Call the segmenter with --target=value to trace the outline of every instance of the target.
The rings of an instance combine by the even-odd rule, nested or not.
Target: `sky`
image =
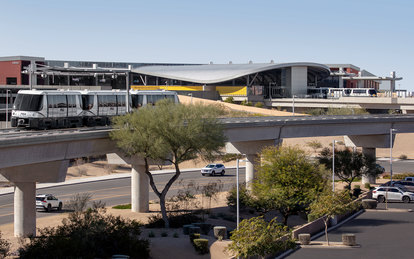
[[[414,0],[351,0],[343,1],[321,0],[249,0],[210,0],[206,1],[188,0],[119,0],[115,1],[95,0],[60,0],[1,0],[0,5],[0,56],[39,56],[51,60],[66,60],[132,62],[191,63],[247,63],[251,61],[255,63],[280,62],[313,62],[326,64],[339,63],[352,64],[379,76],[389,76],[391,71],[396,71],[398,77],[404,78],[396,83],[397,89],[406,89],[414,92]]]

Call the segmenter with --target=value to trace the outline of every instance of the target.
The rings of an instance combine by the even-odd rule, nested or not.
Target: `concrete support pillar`
[[[145,166],[140,164],[132,164],[131,175],[131,210],[134,212],[149,212],[149,179],[145,172]]]
[[[256,157],[256,155],[254,154],[246,154],[245,156],[247,161],[246,162],[245,174],[246,182],[246,186],[248,190],[251,190],[252,186],[252,181],[253,181],[255,176],[254,165]]]
[[[376,158],[376,148],[364,147],[362,147],[362,153],[366,156],[370,156]],[[373,184],[377,183],[376,182],[376,177],[372,176],[364,176],[366,175],[362,176],[362,184],[368,183]]]
[[[36,189],[36,182],[15,182],[14,201],[14,235],[17,237],[21,237],[29,235],[36,235],[36,205],[35,201]]]

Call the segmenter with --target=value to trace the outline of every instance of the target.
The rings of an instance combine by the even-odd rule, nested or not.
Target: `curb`
[[[112,180],[116,179],[129,178],[131,177],[131,173],[119,173],[115,174],[93,177],[87,177],[78,179],[74,179],[63,182],[57,183],[41,183],[36,185],[36,190],[52,187],[71,185],[82,183],[87,183]],[[166,170],[159,170],[151,171],[151,175],[155,175],[172,174],[176,171],[172,169]],[[0,188],[0,196],[9,194],[14,193],[14,187]],[[181,170],[180,169],[181,173],[186,173],[194,171],[200,171],[202,168],[188,168]],[[236,169],[235,165],[234,167],[226,167],[226,169]],[[239,168],[245,168],[245,166],[239,166]]]

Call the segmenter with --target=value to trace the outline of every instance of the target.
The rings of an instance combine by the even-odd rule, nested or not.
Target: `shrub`
[[[179,238],[179,235],[176,231],[173,235],[174,238]]]
[[[5,258],[8,254],[10,250],[10,243],[6,240],[2,238],[2,234],[0,231],[0,258]]]
[[[239,207],[240,209],[244,209],[248,207],[250,203],[251,198],[248,190],[247,189],[245,184],[243,183],[244,184],[240,184],[239,191]],[[227,204],[231,207],[236,207],[237,197],[237,190],[235,185],[229,192],[228,196],[227,197]],[[221,217],[220,214],[219,217]]]
[[[250,219],[241,221],[239,225],[239,230],[233,230],[231,238],[232,242],[228,247],[228,249],[234,252],[236,257],[246,258],[252,256],[259,256],[264,257],[267,255],[273,255],[294,247],[295,243],[289,234],[288,228],[276,222],[276,218],[267,223],[262,217],[256,217]]]
[[[189,235],[189,237],[191,244],[195,244],[193,243],[194,239],[196,239],[200,238],[200,233],[193,233]]]
[[[118,166],[113,164],[106,164],[106,166],[105,164],[103,168],[105,172],[105,173],[110,174],[116,173],[116,171],[114,170],[116,170]]]
[[[252,106],[252,102],[244,100],[241,102],[241,105],[248,106]]]
[[[161,237],[167,237],[168,235],[168,233],[166,232],[162,232],[161,235]]]
[[[224,102],[229,103],[235,103],[234,100],[234,98],[232,97],[227,97],[224,101]]]
[[[407,155],[403,154],[402,153],[399,157],[399,159],[403,160],[407,160],[408,159]]]
[[[365,183],[364,186],[366,189],[370,190],[371,186],[370,183]]]
[[[193,242],[195,249],[199,254],[205,254],[209,253],[208,239],[194,239]]]
[[[155,233],[152,231],[151,230],[148,234],[148,237],[151,238],[155,237]]]
[[[88,204],[91,200],[92,198],[92,194],[88,193],[76,193],[69,201],[66,206],[69,209],[74,211],[75,212],[81,212],[86,210]]]
[[[92,204],[91,208],[94,209],[105,209],[106,205],[106,203],[100,200],[96,201],[93,201]]]
[[[119,216],[108,215],[102,210],[97,210],[89,209],[84,212],[75,212],[70,214],[68,218],[63,220],[61,225],[57,227],[49,227],[40,230],[40,234],[36,237],[30,236],[30,242],[21,249],[20,254],[20,258],[109,258],[115,254],[127,254],[131,257],[138,258],[149,258],[149,241],[140,238],[142,224],[135,220],[124,219]]]
[[[361,193],[361,190],[360,185],[355,185],[354,189],[353,190],[353,196],[357,198],[358,198]]]
[[[187,213],[185,214],[175,215],[169,216],[170,226],[172,228],[180,228],[184,225],[188,225],[194,222],[200,221],[201,219],[200,217],[192,213]],[[149,217],[148,224],[146,224],[147,229],[148,228],[161,228],[165,227],[164,222],[161,215],[157,214],[158,215],[153,215]]]
[[[261,102],[257,102],[257,104],[256,102],[254,106],[258,108],[263,108],[264,106],[265,105]]]
[[[215,201],[217,198],[218,193],[222,191],[223,187],[223,183],[219,180],[218,181],[210,182],[206,185],[203,185],[201,188],[202,199],[203,201],[206,197],[208,201],[208,205],[207,210],[210,211],[211,207],[211,202],[214,198]]]
[[[223,154],[225,155],[221,155],[220,157],[223,162],[228,162],[233,161],[237,159],[242,159],[243,157],[243,155],[241,154]]]

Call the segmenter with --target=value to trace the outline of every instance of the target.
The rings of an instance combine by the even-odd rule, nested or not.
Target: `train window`
[[[125,106],[125,100],[126,102],[125,95],[118,95],[116,96],[117,98],[117,106]]]
[[[155,105],[156,103],[157,102],[162,99],[164,99],[164,96],[162,95],[147,95],[147,104],[150,105]]]
[[[106,96],[102,95],[98,95],[98,107],[107,107],[107,103]]]
[[[368,93],[369,91],[369,95],[377,96],[375,95],[377,95],[377,91],[374,89],[369,89]]]
[[[36,95],[22,94],[18,94],[13,105],[13,109],[15,110],[28,111],[39,111],[42,109],[43,105],[43,95]]]
[[[132,95],[131,97],[132,103],[132,107],[137,109],[143,106],[143,95]]]
[[[364,89],[360,90],[362,89],[354,89],[353,92],[355,94],[365,94],[366,92],[366,90]]]
[[[57,104],[57,108],[67,108],[67,103],[66,96],[62,95],[57,95],[59,96],[55,96]]]
[[[89,110],[93,108],[94,102],[94,96],[92,95],[82,95],[82,109],[85,110]]]
[[[48,104],[48,108],[67,108],[67,103],[66,96],[62,95],[48,95],[47,98]]]
[[[110,95],[106,96],[107,98],[107,103],[108,107],[115,107],[117,106],[117,102],[116,95]]]
[[[169,99],[174,102],[175,100],[175,96],[173,95],[165,95],[164,97],[167,99]]]

